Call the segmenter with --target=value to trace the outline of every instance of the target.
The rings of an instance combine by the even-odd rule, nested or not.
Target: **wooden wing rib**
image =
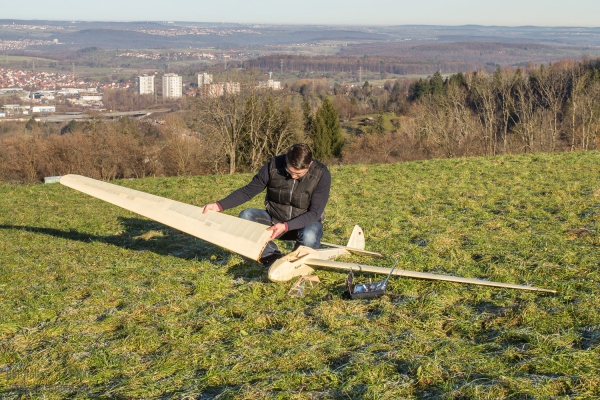
[[[63,175],[60,180],[61,184],[141,215],[241,255],[258,261],[271,236],[271,232],[266,230],[265,225],[216,212],[202,213],[202,208],[146,193],[78,175]]]
[[[453,276],[428,273],[405,270],[398,269],[394,269],[391,275],[433,280],[439,280],[453,282],[473,284],[497,287],[501,287],[515,289],[556,293],[555,290],[546,289],[523,285],[503,283],[471,278],[464,278]],[[342,262],[312,258],[308,258],[302,262],[309,267],[317,267],[346,270],[347,271],[352,270],[355,272],[367,272],[387,275],[392,270],[389,268]]]

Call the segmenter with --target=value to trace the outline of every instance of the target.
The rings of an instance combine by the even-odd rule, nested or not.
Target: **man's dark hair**
[[[307,144],[303,143],[298,143],[291,146],[288,150],[286,154],[286,159],[287,165],[299,170],[308,169],[312,160],[312,152],[310,148]]]

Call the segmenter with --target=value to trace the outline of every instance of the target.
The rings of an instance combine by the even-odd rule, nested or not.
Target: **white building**
[[[224,90],[225,94],[235,94],[240,92],[240,83],[238,82],[226,82],[224,85]]]
[[[55,98],[54,93],[56,92],[46,91],[39,91],[31,94],[32,98],[32,100],[54,100]]]
[[[200,93],[204,96],[215,98],[213,97],[218,97],[222,96],[224,92],[222,83],[213,83],[215,84],[211,84],[200,87],[202,91]]]
[[[28,105],[12,104],[7,104],[1,107],[4,109],[5,115],[7,117],[12,117],[17,116],[22,114],[25,115],[29,114],[29,110],[32,108]]]
[[[79,89],[75,88],[63,88],[57,92],[58,95],[67,96],[74,96],[79,94]]]
[[[55,106],[36,106],[32,107],[32,113],[53,113],[56,111]]]
[[[182,77],[178,75],[172,73],[168,73],[163,76],[163,97],[174,98],[178,98],[182,96]]]
[[[82,102],[98,102],[102,101],[103,97],[103,95],[83,95],[79,97]]]
[[[201,87],[201,86],[210,84],[213,82],[213,78],[212,74],[203,73],[198,75],[198,86]]]
[[[208,97],[218,97],[226,95],[231,95],[239,93],[241,89],[239,82],[221,82],[219,83],[213,83],[202,87],[202,95]]]
[[[266,81],[260,81],[258,87],[261,88],[267,88],[275,90],[279,90],[282,89],[280,81],[275,81],[272,79],[270,79]]]
[[[138,90],[139,94],[153,94],[154,92],[154,75],[149,75],[145,74],[141,76],[138,76]]]
[[[3,88],[1,89],[0,90],[0,94],[11,94],[9,93],[16,94],[22,94],[24,90],[23,88]]]

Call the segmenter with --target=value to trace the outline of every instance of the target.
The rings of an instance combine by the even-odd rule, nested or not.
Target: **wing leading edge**
[[[271,236],[271,232],[266,230],[265,225],[216,212],[202,213],[202,208],[146,193],[78,175],[69,174],[61,177],[60,183],[66,186],[141,215],[241,255],[258,261]]]

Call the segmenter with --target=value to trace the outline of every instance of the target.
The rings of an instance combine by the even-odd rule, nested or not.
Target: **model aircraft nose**
[[[293,262],[288,261],[284,259],[279,259],[269,268],[268,275],[268,280],[275,282],[285,282],[299,276],[310,275],[315,271],[310,267],[303,264],[299,261]]]

